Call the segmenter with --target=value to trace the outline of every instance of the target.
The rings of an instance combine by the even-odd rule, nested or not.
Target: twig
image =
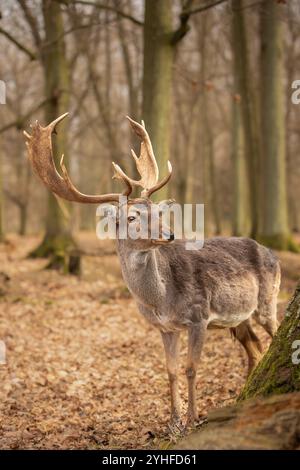
[[[29,60],[36,60],[37,56],[37,54],[29,49],[20,42],[15,38],[7,31],[0,27],[0,33],[13,43],[15,45],[31,59]]]
[[[14,121],[7,124],[1,128],[0,129],[0,134],[14,127],[20,129],[27,120],[28,119],[46,104],[50,99],[50,98],[44,100],[43,101],[33,108],[23,116],[19,118],[18,118]]]
[[[217,0],[212,3],[209,3],[203,6],[200,6],[196,8],[188,10],[183,10],[181,14],[182,15],[190,15],[188,16],[198,13],[200,13],[218,5],[224,3],[228,1],[229,0]]]
[[[60,3],[64,4],[67,6],[70,4],[78,4],[86,6],[92,6],[99,9],[102,9],[116,13],[123,18],[131,21],[135,24],[139,26],[143,26],[145,24],[144,23],[131,15],[127,14],[121,10],[115,7],[107,5],[96,3],[92,1],[80,0],[55,0]]]

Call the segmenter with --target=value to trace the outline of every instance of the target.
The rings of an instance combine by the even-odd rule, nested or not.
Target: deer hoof
[[[168,424],[168,427],[170,434],[181,434],[184,430],[184,426],[180,418],[178,417],[174,418],[172,418]]]
[[[199,420],[199,418],[198,414],[192,414],[188,413],[187,415],[185,427],[185,430],[191,429],[191,428],[195,427],[195,426]]]

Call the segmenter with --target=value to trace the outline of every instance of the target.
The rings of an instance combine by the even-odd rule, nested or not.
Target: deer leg
[[[180,343],[179,341],[180,337],[180,332],[161,332],[163,342],[165,351],[166,359],[166,363],[170,389],[171,401],[171,417],[170,424],[171,428],[176,427],[180,427],[180,414],[181,406],[178,388],[178,367],[179,363]]]
[[[278,328],[277,313],[277,299],[275,299],[277,298],[273,299],[271,303],[263,309],[256,311],[254,317],[258,324],[262,326],[272,339],[273,339]]]
[[[261,343],[259,339],[254,332],[251,326],[249,321],[245,321],[241,323],[241,324],[234,328],[230,328],[233,334],[238,340],[244,348],[247,354],[248,358],[248,376],[256,366],[260,360],[262,351],[262,347]]]
[[[190,327],[188,331],[188,355],[187,360],[186,375],[188,383],[188,406],[187,415],[186,426],[192,426],[197,419],[198,421],[198,415],[196,399],[196,375],[202,349],[204,341],[206,328],[204,324],[197,324]]]
[[[270,336],[273,339],[277,331],[279,325],[277,319],[272,318],[267,320],[266,324],[263,325],[264,328]]]
[[[277,311],[277,300],[280,284],[281,275],[279,266],[277,266],[277,272],[271,283],[270,280],[266,282],[260,292],[258,308],[254,314],[254,317],[256,320],[265,330],[270,336],[272,340],[278,328]]]

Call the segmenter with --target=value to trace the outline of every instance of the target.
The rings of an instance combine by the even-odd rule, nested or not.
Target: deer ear
[[[165,207],[169,207],[171,206],[176,202],[175,199],[165,199],[167,200],[160,201],[158,204],[160,209],[163,209]]]

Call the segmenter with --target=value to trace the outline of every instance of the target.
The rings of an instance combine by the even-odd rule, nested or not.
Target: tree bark
[[[202,161],[200,165],[199,158],[201,158],[196,148],[197,154],[195,157],[195,165],[190,170],[197,174],[198,178],[202,177],[202,184],[204,191],[205,217],[205,236],[218,235],[221,233],[221,223],[218,199],[217,178],[215,164],[213,127],[211,121],[211,116],[209,111],[211,102],[210,89],[207,85],[207,80],[209,76],[209,56],[210,52],[207,37],[211,23],[209,13],[204,13],[202,17],[194,20],[197,26],[198,40],[198,47],[200,58],[201,67],[200,72],[200,84],[201,88],[200,105],[200,113],[199,115],[200,123],[198,131],[201,136],[200,147],[202,150]],[[203,171],[200,170],[202,165]],[[198,183],[198,190],[200,185]]]
[[[280,394],[297,391],[300,391],[300,368],[299,364],[300,356],[300,282],[287,308],[285,317],[282,322],[275,337],[272,342],[269,349],[248,379],[240,395],[239,400],[244,400],[253,397]],[[298,346],[299,354],[295,350]]]
[[[140,121],[139,92],[140,85],[135,78],[135,74],[134,70],[132,57],[130,52],[130,48],[128,42],[128,36],[124,27],[123,22],[121,17],[119,17],[117,25],[118,29],[118,34],[121,48],[125,74],[127,83],[128,93],[128,100],[129,116],[135,120]],[[133,158],[128,158],[125,166],[125,161],[124,164],[125,168],[133,177],[137,177],[136,170],[136,166]],[[138,155],[139,149],[137,143],[136,137],[132,131],[130,134],[130,147],[134,149]],[[115,0],[115,4],[117,4],[116,0]]]
[[[286,175],[286,164],[284,98],[284,92],[282,75],[283,67],[283,45],[282,26],[279,16],[279,5],[272,0],[263,0],[261,7],[261,29],[260,33],[261,41],[261,132],[262,155],[261,176],[261,225],[259,233],[259,240],[268,246],[278,249],[291,249],[294,245],[289,234],[287,200]]]
[[[241,403],[213,410],[208,412],[207,421],[200,429],[179,440],[173,448],[177,450],[229,450],[233,451],[240,450],[299,450],[300,421],[299,423],[300,393],[290,393],[281,395],[254,399]]]
[[[47,0],[43,0],[42,6],[45,34],[45,39],[41,48],[41,61],[44,73],[45,95],[47,101],[45,107],[45,122],[49,123],[57,117],[68,110],[69,104],[69,73],[63,36],[64,29],[63,20],[60,3]],[[31,254],[32,257],[50,257],[48,268],[62,268],[68,272],[69,260],[69,253],[75,246],[69,225],[69,217],[65,217],[54,195],[49,192],[45,235],[42,242]],[[58,160],[63,153],[67,162],[67,121],[63,121],[60,125],[57,136],[53,136],[53,154],[58,165]]]
[[[234,0],[232,3],[232,32],[233,44],[234,66],[238,90],[241,97],[241,105],[243,129],[248,182],[249,188],[250,215],[251,222],[250,233],[253,238],[256,238],[258,230],[258,185],[257,180],[259,152],[259,146],[257,126],[253,101],[253,91],[249,82],[251,76],[248,52],[248,45],[243,6],[243,0]]]
[[[244,151],[241,112],[240,95],[235,92],[232,102],[232,155],[233,177],[233,199],[232,222],[232,231],[234,236],[246,236],[249,232],[246,221],[247,221],[248,207],[247,203],[248,197],[248,193],[246,171],[246,164],[244,156]],[[236,87],[233,91],[237,91]]]
[[[171,110],[172,82],[172,71],[175,47],[172,43],[172,0],[166,0],[160,1],[154,0],[145,0],[144,51],[143,80],[143,109],[142,116],[151,139],[155,155],[157,159],[160,172],[165,173],[167,168],[167,163],[170,153],[170,132]],[[161,199],[167,198],[168,194],[168,188],[166,185],[159,193]]]

